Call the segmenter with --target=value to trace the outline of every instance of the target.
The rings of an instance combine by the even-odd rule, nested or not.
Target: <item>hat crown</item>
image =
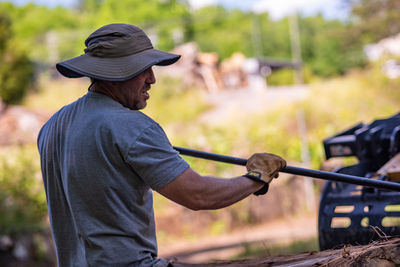
[[[119,57],[127,56],[141,52],[145,50],[152,49],[153,47],[149,38],[139,27],[127,24],[110,24],[100,28],[91,34],[85,41],[86,48],[84,49],[85,53],[91,56],[106,58]]]

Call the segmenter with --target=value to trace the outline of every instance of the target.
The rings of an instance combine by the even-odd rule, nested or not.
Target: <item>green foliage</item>
[[[7,42],[11,36],[11,29],[10,31],[11,26],[11,22],[9,18],[4,14],[1,14],[0,12],[0,53],[4,53],[4,51],[6,47]]]
[[[291,60],[291,44],[288,19],[286,18],[276,21],[271,21],[267,13],[258,14],[248,13],[237,10],[229,11],[220,6],[208,6],[193,12],[194,39],[202,51],[216,51],[222,59],[229,57],[235,52],[240,51],[248,57],[264,56]],[[312,17],[299,17],[299,25],[301,40],[302,57],[305,67],[309,69],[313,75],[328,77],[341,75],[353,67],[359,67],[365,64],[361,41],[351,36],[351,28],[343,22],[336,20],[327,21],[320,15]],[[282,84],[287,81],[288,75],[281,74],[270,77],[272,84]]]
[[[59,7],[51,9],[31,3],[21,7],[18,7],[6,2],[7,3],[0,3],[0,10],[8,15],[12,22],[12,30],[15,39],[19,42],[24,44],[24,48],[32,52],[36,50],[41,50],[47,47],[42,45],[46,43],[46,33],[50,31],[56,31],[64,29],[73,29],[78,27],[80,22],[80,16],[75,11]]]
[[[300,26],[302,54],[303,60],[315,75],[326,77],[330,77],[344,74],[348,70],[355,67],[359,67],[365,65],[365,58],[363,54],[362,46],[360,40],[353,39],[353,40],[350,44],[347,37],[349,34],[347,26],[337,20],[327,21],[320,15],[314,17],[302,18],[300,21]]]
[[[31,3],[21,7],[15,6],[9,3],[0,3],[0,9],[7,13],[13,22],[12,29],[14,34],[13,38],[28,54],[30,59],[40,64],[54,63],[50,55],[50,50],[55,49],[58,56],[62,59],[68,58],[82,54],[84,46],[83,42],[89,33],[86,28],[90,26],[81,27],[85,15],[77,13],[77,11],[59,7],[51,9]]]
[[[263,50],[262,49],[263,56],[269,57],[280,58],[291,60],[291,44],[289,30],[289,25],[287,17],[278,21],[274,21],[270,20],[268,14],[264,13],[259,15],[260,24],[261,28],[262,44]],[[255,38],[253,35],[253,40]]]
[[[23,99],[32,80],[33,72],[33,67],[31,62],[28,58],[26,54],[11,49],[4,54],[3,54],[0,60],[0,96],[3,101],[7,104],[15,104],[19,103]]]
[[[235,52],[239,51],[249,56],[253,55],[252,51],[251,34],[251,14],[236,10],[230,12],[219,6],[210,6],[194,11],[193,17],[194,41],[198,44],[202,51],[209,52],[217,52],[221,59],[229,57]]]
[[[6,15],[0,13],[0,27],[3,31],[0,31],[0,97],[5,104],[15,104],[20,102],[25,95],[27,90],[31,83],[33,76],[33,65],[24,51],[12,39],[10,42],[11,34],[11,24]]]
[[[96,26],[101,26],[107,23],[121,21],[143,25],[148,24],[154,24],[169,19],[177,18],[185,12],[185,7],[177,1],[172,1],[150,0],[145,1],[141,0],[128,1],[112,0],[106,0],[99,6],[98,23]]]
[[[83,53],[83,41],[95,29],[106,24],[119,22],[139,25],[150,34],[157,48],[169,51],[182,42],[195,41],[203,52],[217,52],[221,60],[231,56],[234,52],[240,52],[249,57],[271,57],[291,60],[291,44],[288,18],[272,21],[267,13],[257,14],[234,9],[228,10],[221,6],[207,6],[197,10],[189,10],[188,1],[168,0],[136,0],[132,1],[122,0],[82,0],[76,8],[68,9],[59,7],[51,9],[30,3],[20,8],[9,3],[0,3],[0,10],[4,10],[14,22],[15,39],[22,41],[31,58],[39,62],[48,62],[50,46],[48,33],[52,32],[56,37],[56,48],[60,59],[66,59]],[[311,76],[329,77],[342,75],[354,67],[363,67],[365,63],[362,47],[365,43],[393,33],[400,27],[397,21],[398,6],[394,4],[395,0],[363,1],[347,1],[353,9],[353,20],[347,22],[336,20],[327,20],[321,15],[310,17],[299,17],[299,24],[302,58],[305,66],[310,72]],[[284,74],[281,81],[278,74],[271,84],[282,84],[288,78]],[[374,18],[374,23],[369,20],[369,14]]]
[[[83,15],[83,23],[92,30],[107,24],[114,23],[128,23],[137,25],[141,27],[153,37],[157,36],[155,44],[159,49],[170,50],[176,45],[173,35],[173,31],[185,31],[182,21],[187,21],[188,10],[185,4],[181,4],[180,1],[172,0],[138,0],[130,1],[108,0],[102,1],[83,1],[83,5],[81,5],[81,12]]]
[[[90,12],[95,12],[99,9],[101,5],[104,1],[102,0],[83,0],[79,1],[79,6],[78,6],[80,10],[84,10]]]
[[[351,29],[354,35],[358,36],[366,43],[375,42],[386,37],[400,33],[400,6],[398,0],[348,0],[349,4],[351,7],[352,20],[355,26]]]
[[[278,86],[279,85],[289,85],[294,84],[294,70],[290,69],[283,69],[281,70],[273,71],[270,76],[267,77],[267,84],[270,85]]]
[[[53,8],[49,8],[31,3],[21,7],[17,7],[10,3],[0,3],[0,9],[7,13],[14,23],[13,30],[18,41],[23,41],[25,48],[29,50],[31,59],[41,62],[48,62],[48,50],[53,48],[49,47],[48,33],[53,32],[56,36],[56,48],[61,59],[69,58],[83,53],[84,46],[83,42],[88,35],[97,28],[110,23],[131,23],[143,27],[146,31],[152,35],[158,35],[156,45],[161,49],[171,49],[175,46],[175,41],[171,42],[174,31],[184,31],[188,32],[182,22],[187,21],[188,11],[186,5],[174,0],[153,0],[149,1],[137,0],[133,1],[105,0],[88,0],[80,2],[76,9],[70,9],[59,7]]]
[[[13,236],[42,229],[45,225],[45,220],[47,213],[46,200],[39,168],[37,151],[35,146],[29,147],[21,147],[12,149],[10,148],[0,151],[0,235],[5,234]]]

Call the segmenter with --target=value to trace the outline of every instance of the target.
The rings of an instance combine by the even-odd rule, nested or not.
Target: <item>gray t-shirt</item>
[[[39,132],[38,145],[41,158],[41,165],[53,237],[55,242],[59,266],[167,266],[167,261],[157,258],[157,247],[153,209],[152,189],[157,190],[171,182],[189,166],[172,147],[162,128],[142,112],[130,110],[108,97],[98,93],[89,92],[85,96],[66,106],[52,116]]]

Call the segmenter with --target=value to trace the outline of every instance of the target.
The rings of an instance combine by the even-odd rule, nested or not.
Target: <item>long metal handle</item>
[[[363,177],[356,176],[338,173],[327,172],[325,171],[321,171],[289,166],[287,166],[281,170],[281,172],[298,175],[328,180],[372,187],[391,190],[396,191],[400,191],[400,183],[391,182],[387,181],[375,180]],[[210,160],[227,163],[245,166],[247,162],[247,159],[229,156],[206,152],[186,148],[178,147],[174,146],[174,149],[178,151],[180,154]]]

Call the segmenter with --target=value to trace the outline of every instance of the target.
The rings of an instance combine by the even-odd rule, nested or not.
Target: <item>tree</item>
[[[199,46],[202,51],[207,52],[217,52],[221,59],[229,57],[236,52],[241,52],[248,56],[252,56],[254,55],[253,51],[251,30],[252,20],[251,21],[252,14],[236,10],[229,11],[221,6],[207,6],[193,12],[193,20],[194,40]]]
[[[173,38],[173,33],[177,31],[183,32],[187,31],[185,21],[188,21],[188,5],[178,0],[82,0],[80,6],[80,11],[83,16],[83,25],[92,30],[96,29],[107,24],[114,23],[127,23],[137,25],[143,29],[152,36],[157,36],[157,42],[153,42],[158,48],[168,50],[173,49],[175,44]]]
[[[350,6],[351,10],[352,22],[354,23],[353,34],[361,35],[364,43],[368,43],[375,42],[387,37],[400,33],[400,0],[346,0],[347,4]]]
[[[351,34],[352,30],[351,26],[347,25],[343,22],[338,20],[325,20],[321,14],[312,17],[300,18],[301,45],[302,49],[302,57],[313,73],[319,76],[328,77],[343,74],[351,68],[362,66],[365,62],[365,57],[363,53],[361,40],[354,38]]]
[[[0,14],[0,87],[0,97],[6,105],[19,103],[23,98],[33,79],[33,65],[26,53],[22,51],[14,41],[10,39],[11,37],[11,20],[4,14]]]

